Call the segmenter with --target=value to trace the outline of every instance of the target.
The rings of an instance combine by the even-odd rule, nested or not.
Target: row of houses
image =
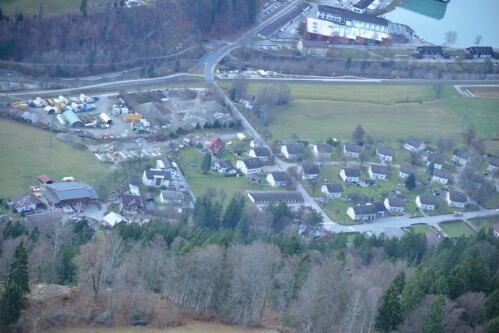
[[[385,198],[384,202],[377,202],[364,205],[352,206],[347,209],[347,215],[354,220],[371,221],[377,218],[385,216],[389,213],[401,213],[405,212],[406,200],[398,197]],[[464,208],[468,205],[467,193],[455,191],[447,191],[446,194],[445,201],[449,207]],[[432,196],[426,196],[422,195],[416,197],[415,202],[416,205],[419,209],[427,211],[435,210],[437,206],[437,200]]]

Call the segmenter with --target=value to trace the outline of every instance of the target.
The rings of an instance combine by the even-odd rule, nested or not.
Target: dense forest
[[[197,200],[194,211],[184,214],[177,220],[157,220],[144,224],[120,224],[106,234],[94,233],[85,220],[63,224],[53,220],[39,221],[5,222],[0,225],[3,238],[1,242],[0,277],[5,282],[2,287],[0,323],[6,331],[27,332],[62,326],[100,325],[104,326],[129,325],[135,320],[146,320],[150,326],[163,327],[180,324],[190,317],[218,320],[237,324],[282,327],[299,332],[482,332],[499,332],[499,240],[483,230],[473,237],[453,239],[428,238],[424,235],[409,232],[400,238],[359,234],[349,241],[344,233],[317,240],[296,235],[297,223],[304,223],[311,231],[321,223],[320,214],[308,209],[290,210],[285,204],[273,204],[261,211],[247,204],[243,196],[237,195],[229,199],[218,193],[208,193]]]
[[[257,0],[202,0],[190,1],[168,0],[157,0],[151,5],[126,8],[108,3],[107,8],[96,10],[87,10],[83,3],[79,13],[54,16],[44,12],[42,4],[38,14],[31,17],[24,16],[21,12],[9,18],[0,10],[0,60],[4,60],[3,66],[14,66],[16,62],[32,64],[29,69],[37,73],[58,76],[79,75],[114,70],[146,63],[164,61],[179,53],[184,56],[206,36],[232,33],[254,22],[256,14]]]

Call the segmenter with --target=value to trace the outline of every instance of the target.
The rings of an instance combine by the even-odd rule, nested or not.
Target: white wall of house
[[[432,178],[432,182],[437,182],[442,184],[446,184],[448,183],[448,179],[440,177],[433,175]]]
[[[328,198],[332,199],[333,198],[340,198],[341,196],[341,192],[335,193],[334,191],[333,193],[329,192],[325,184],[321,188],[321,192]]]
[[[378,151],[376,155],[378,159],[391,162],[393,161],[393,156],[381,154]]]
[[[341,177],[343,181],[348,182],[357,182],[359,181],[359,177],[347,177],[343,169],[340,172],[340,177]]]

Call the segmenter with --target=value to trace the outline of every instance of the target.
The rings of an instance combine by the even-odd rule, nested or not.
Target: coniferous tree
[[[410,190],[413,190],[416,186],[415,176],[412,172],[407,178],[405,181],[405,187]]]
[[[398,291],[396,286],[393,283],[386,291],[382,298],[382,304],[378,309],[378,313],[375,322],[375,328],[384,332],[389,332],[396,329],[402,323],[403,319],[400,301]]]
[[[443,324],[443,318],[444,316],[443,311],[445,303],[445,299],[443,295],[438,295],[432,303],[424,321],[423,328],[423,333],[440,333],[444,331]]]
[[[211,155],[210,153],[206,153],[203,159],[201,166],[202,173],[206,175],[209,171],[211,166],[211,159],[212,161]]]
[[[25,246],[23,241],[16,247],[14,255],[14,260],[10,267],[10,271],[9,275],[7,279],[7,283],[15,284],[19,286],[22,293],[24,294],[30,292],[29,283],[29,278],[27,264],[28,266],[28,258]]]

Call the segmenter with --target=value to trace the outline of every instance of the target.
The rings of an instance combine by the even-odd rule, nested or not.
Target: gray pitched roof
[[[86,184],[78,182],[58,182],[51,184],[46,184],[45,187],[44,194],[50,197],[52,202],[57,203],[64,200],[68,200],[85,198],[94,199],[99,199],[98,195],[92,187]]]
[[[277,191],[269,192],[268,191],[262,192],[256,192],[250,191],[252,192],[248,192],[248,196],[252,197],[256,203],[280,202],[291,203],[300,203],[304,201],[302,194],[298,192],[281,191]]]
[[[386,199],[388,199],[389,206],[390,205],[392,207],[405,207],[405,200],[401,198],[395,197],[391,197]]]
[[[418,148],[422,144],[424,143],[422,139],[416,137],[410,136],[406,139],[405,143],[413,147]]]
[[[453,151],[453,155],[454,155],[460,158],[467,159],[470,157],[470,154],[468,150],[466,149],[457,148]]]
[[[344,150],[350,152],[360,153],[362,149],[362,147],[356,144],[351,144],[347,143],[345,144],[344,145]]]
[[[323,5],[318,5],[318,11],[327,13],[344,18],[352,20],[370,23],[379,25],[388,26],[389,21],[383,18],[378,17],[369,15],[356,13],[342,8],[335,7]]]
[[[347,168],[343,168],[344,172],[347,177],[360,177],[361,175],[360,171],[359,169]]]
[[[449,191],[449,199],[454,202],[466,203],[467,201],[467,194],[463,192],[455,191]]]
[[[332,145],[328,144],[315,144],[316,148],[319,153],[331,153],[332,151]]]
[[[141,197],[136,195],[130,194],[123,194],[121,197],[121,202],[125,208],[133,205],[142,206],[142,201]]]
[[[271,155],[270,152],[270,150],[266,147],[254,147],[256,148],[252,148],[255,153],[255,156],[260,157],[267,157]]]
[[[434,197],[430,196],[421,195],[420,197],[419,195],[420,201],[421,203],[427,205],[435,205],[437,204],[437,200]]]
[[[440,178],[450,179],[452,176],[452,174],[446,169],[435,169],[433,175]]]
[[[286,173],[288,172],[280,171],[274,171],[276,172],[271,172],[272,176],[275,181],[287,181],[290,179],[288,174]]]
[[[375,214],[379,211],[378,210],[374,205],[361,205],[357,206],[354,206],[352,207],[354,211],[355,215],[368,215]]]
[[[395,150],[393,148],[385,146],[380,146],[377,150],[378,153],[382,155],[391,156],[393,157],[395,153]]]
[[[414,173],[417,171],[417,168],[409,165],[403,165],[400,167],[400,171],[403,173],[409,174]]]
[[[288,154],[296,155],[303,154],[304,145],[299,143],[294,143],[296,144],[287,144],[285,145],[288,152]]]
[[[390,168],[387,166],[383,165],[379,165],[375,164],[376,165],[370,165],[370,170],[371,168],[372,173],[380,174],[384,174],[386,175],[390,173]]]
[[[216,163],[222,168],[227,168],[225,169],[233,168],[235,168],[234,167],[231,161],[227,159],[222,159],[224,160],[218,160]]]
[[[35,204],[39,204],[40,203],[38,199],[35,197],[31,195],[17,195],[15,196],[14,196],[9,199],[16,207],[19,206]]]
[[[302,165],[302,169],[304,174],[319,174],[320,172],[319,166],[317,164],[313,163],[306,163]]]
[[[244,159],[243,162],[245,165],[247,169],[255,169],[263,167],[263,165],[262,161],[258,158],[246,158],[248,159]]]
[[[334,184],[324,184],[324,186],[326,186],[328,192],[331,193],[339,193],[343,192],[343,189],[341,184],[336,184],[336,183]]]
[[[157,170],[149,169],[144,171],[147,179],[153,179],[156,177],[154,176],[164,177],[164,179],[171,179],[171,171],[167,170]]]

